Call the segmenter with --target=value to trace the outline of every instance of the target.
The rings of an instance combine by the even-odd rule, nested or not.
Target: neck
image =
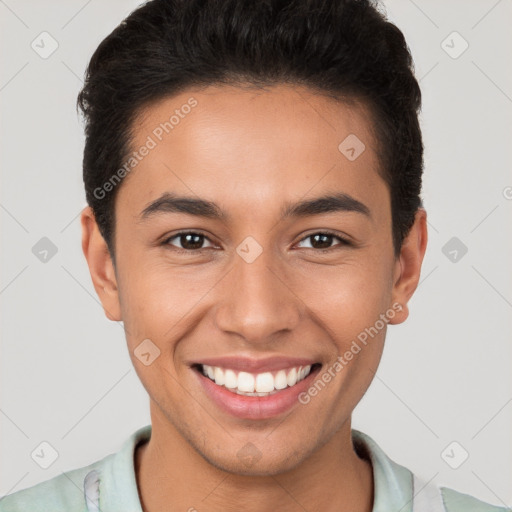
[[[351,437],[351,423],[349,419],[331,439],[293,469],[283,473],[259,476],[233,474],[216,467],[200,455],[169,422],[152,422],[152,433],[149,442],[139,445],[135,453],[135,470],[141,503],[144,512],[161,512],[171,510],[196,510],[207,509],[211,512],[229,512],[233,511],[258,512],[277,509],[284,512],[295,512],[299,510],[317,510],[343,512],[371,512],[373,507],[373,474],[370,462],[359,457],[354,450]]]

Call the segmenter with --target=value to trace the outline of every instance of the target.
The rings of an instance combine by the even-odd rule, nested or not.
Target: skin
[[[152,438],[136,450],[135,463],[139,493],[144,511],[184,510],[233,511],[307,510],[371,512],[374,486],[371,463],[355,454],[351,439],[351,414],[371,383],[383,352],[386,326],[306,405],[296,403],[290,411],[267,420],[244,420],[226,414],[208,399],[188,362],[208,357],[234,354],[257,358],[275,355],[311,357],[328,368],[349,349],[352,341],[397,302],[402,308],[388,323],[397,325],[408,318],[407,303],[417,287],[427,241],[426,212],[421,208],[397,258],[393,253],[389,189],[378,173],[379,163],[369,114],[363,105],[339,103],[309,90],[282,84],[263,91],[231,86],[192,89],[148,107],[136,120],[133,148],[139,148],[156,127],[193,95],[199,104],[141,161],[120,186],[116,202],[115,268],[89,206],[82,211],[82,246],[96,290],[109,320],[123,320],[132,363],[150,397]],[[213,201],[229,215],[225,220],[207,219],[184,213],[164,213],[139,221],[144,208],[166,191]],[[367,205],[371,215],[342,211],[279,220],[284,203],[313,198],[340,191]],[[160,356],[147,367],[133,354],[137,346],[148,337],[160,349]],[[337,148],[349,134],[356,134],[367,149],[351,162]],[[250,265],[235,250],[250,235],[264,250]],[[207,237],[198,240],[201,250],[187,249],[187,239],[170,237],[182,229],[198,230]],[[236,454],[248,442],[256,446],[262,456],[248,468]],[[335,237],[323,242],[313,235],[328,229],[353,242],[347,246]]]

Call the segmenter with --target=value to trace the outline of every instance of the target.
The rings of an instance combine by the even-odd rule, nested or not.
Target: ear
[[[426,249],[428,235],[427,237],[426,211],[421,207],[416,213],[414,223],[409,233],[403,242],[399,257],[396,260],[393,279],[392,304],[399,304],[401,307],[393,318],[388,322],[391,324],[399,324],[403,322],[407,319],[409,312],[407,304],[418,286],[421,271],[421,267]]]
[[[82,249],[87,262],[94,287],[104,309],[105,314],[107,318],[113,321],[117,321],[122,320],[121,311],[119,300],[118,289],[114,266],[106,243],[99,230],[92,208],[88,206],[81,211],[82,241]]]

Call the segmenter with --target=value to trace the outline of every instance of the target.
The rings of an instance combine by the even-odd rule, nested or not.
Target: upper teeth
[[[216,383],[240,394],[261,394],[266,395],[277,390],[281,390],[294,385],[305,378],[311,372],[311,365],[295,367],[285,370],[280,370],[274,373],[268,372],[253,374],[242,371],[237,374],[234,370],[206,365],[202,365],[202,369],[203,373]]]

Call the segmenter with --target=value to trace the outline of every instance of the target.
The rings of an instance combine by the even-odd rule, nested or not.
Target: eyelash
[[[205,234],[197,231],[181,231],[166,239],[162,243],[162,245],[170,247],[177,252],[190,254],[194,252],[200,252],[209,248],[191,249],[185,249],[170,245],[170,241],[185,235],[198,235],[203,237],[207,240],[211,242]],[[341,242],[338,246],[351,246],[352,244],[348,240],[329,230],[320,231],[311,233],[299,240],[298,243],[302,242],[316,235],[327,235],[337,239]],[[326,253],[336,249],[337,245],[326,249],[307,248],[319,253]]]

